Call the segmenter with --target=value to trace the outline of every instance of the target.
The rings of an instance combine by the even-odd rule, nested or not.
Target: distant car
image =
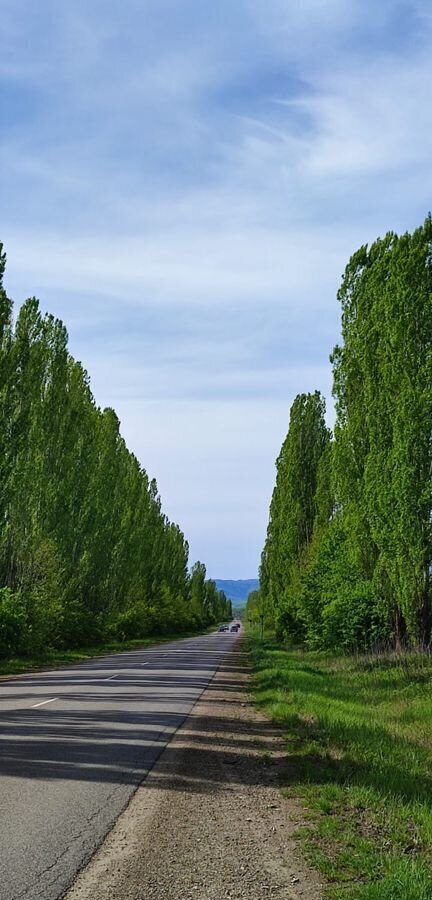
[[[229,626],[227,625],[221,625],[218,630],[220,632],[228,632],[229,630]]]
[[[238,632],[240,628],[240,626],[239,624],[235,624],[231,626],[230,631],[233,632]]]

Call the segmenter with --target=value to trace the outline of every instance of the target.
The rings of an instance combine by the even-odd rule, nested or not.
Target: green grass
[[[53,650],[48,648],[43,652],[30,656],[18,656],[7,659],[0,659],[0,676],[4,676],[34,671],[46,667],[52,668],[81,662],[88,659],[113,653],[118,653],[141,649],[167,642],[210,632],[216,630],[214,625],[205,630],[194,631],[154,636],[137,640],[107,642],[96,646],[71,650]]]
[[[253,687],[257,703],[286,732],[288,763],[282,789],[285,795],[300,797],[308,820],[300,834],[309,857],[327,879],[326,896],[330,898],[359,898],[369,900],[432,900],[432,658],[419,654],[390,654],[366,657],[342,657],[286,649],[268,639],[262,644],[253,633],[249,638],[254,668]]]

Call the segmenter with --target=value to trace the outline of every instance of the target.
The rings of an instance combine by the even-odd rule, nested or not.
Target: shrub
[[[27,620],[25,606],[21,593],[14,593],[8,588],[0,588],[0,657],[6,657],[21,652],[24,648],[26,643],[27,629]]]

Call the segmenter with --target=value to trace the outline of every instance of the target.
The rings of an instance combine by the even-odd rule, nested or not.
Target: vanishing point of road
[[[234,634],[213,634],[159,645],[152,648],[93,659],[81,664],[0,682],[0,900],[58,900],[72,883],[76,874],[88,861],[162,751],[210,681],[237,638]]]

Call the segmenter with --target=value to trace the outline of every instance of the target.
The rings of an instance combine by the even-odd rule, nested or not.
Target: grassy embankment
[[[309,857],[328,880],[327,897],[372,900],[430,900],[432,893],[432,658],[419,654],[390,654],[378,656],[342,657],[285,649],[268,639],[261,645],[257,636],[250,635],[254,670],[253,685],[257,702],[285,731],[289,755],[283,790],[286,795],[300,797],[310,823],[300,833]]]
[[[4,676],[34,671],[46,667],[54,667],[78,663],[87,659],[114,653],[118,653],[141,649],[167,642],[210,633],[217,627],[213,625],[204,630],[186,632],[154,636],[138,640],[114,641],[91,647],[68,650],[47,650],[33,656],[18,656],[7,659],[0,659],[0,676]]]

